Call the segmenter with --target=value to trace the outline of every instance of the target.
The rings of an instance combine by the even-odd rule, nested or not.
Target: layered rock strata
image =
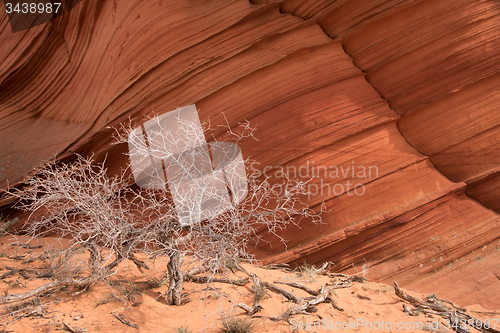
[[[396,279],[402,286],[454,299],[463,306],[477,301],[489,308],[499,308],[500,292],[500,183],[499,136],[500,40],[500,5],[495,1],[324,0],[246,1],[178,1],[128,2],[87,0],[79,2],[69,13],[43,25],[13,34],[5,12],[0,13],[0,187],[16,184],[31,170],[52,157],[68,160],[74,151],[101,160],[106,156],[111,173],[126,164],[126,145],[113,145],[113,127],[130,119],[138,125],[147,116],[196,103],[201,121],[209,119],[212,124],[227,123],[235,128],[245,119],[257,128],[255,135],[260,141],[244,140],[240,145],[244,156],[253,158],[256,173],[266,170],[275,182],[280,181],[276,171],[283,167],[299,178],[314,176],[306,202],[315,210],[323,202],[328,206],[321,225],[301,220],[299,227],[290,227],[279,235],[289,241],[286,248],[278,238],[263,232],[253,252],[264,262],[320,263],[329,260],[335,262],[335,269],[358,272],[369,265],[368,278],[390,282]],[[214,128],[208,135],[219,136],[223,133]]]

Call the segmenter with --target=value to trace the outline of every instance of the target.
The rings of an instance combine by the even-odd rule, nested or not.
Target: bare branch
[[[247,121],[232,128],[228,122],[224,126],[225,136],[233,142],[207,142],[195,108],[191,106],[149,118],[143,126],[133,127],[131,121],[117,129],[117,143],[128,143],[129,167],[114,175],[109,175],[104,163],[95,163],[92,157],[76,156],[75,162],[67,164],[50,161],[30,175],[23,187],[10,189],[9,194],[18,200],[17,207],[32,214],[26,225],[28,235],[34,238],[55,234],[70,240],[69,248],[58,250],[54,256],[49,256],[50,267],[45,274],[60,280],[58,284],[48,284],[45,288],[51,290],[64,284],[71,285],[67,275],[77,261],[87,267],[81,270],[89,281],[105,281],[118,272],[123,261],[130,260],[140,269],[148,269],[147,261],[160,257],[169,257],[168,272],[169,287],[165,295],[168,304],[181,305],[183,282],[186,278],[198,283],[227,282],[242,286],[248,282],[229,279],[230,270],[225,268],[225,263],[240,258],[254,259],[247,249],[249,240],[261,241],[261,232],[266,230],[285,243],[278,232],[291,224],[298,224],[303,217],[315,223],[321,221],[322,206],[317,212],[311,209],[299,198],[307,193],[307,181],[283,178],[283,191],[276,191],[276,184],[271,184],[268,179],[260,180],[246,175],[245,161],[236,143],[245,138],[253,137],[254,130]],[[301,298],[277,286],[267,283],[261,285],[281,294],[295,302],[303,302]],[[206,277],[184,274],[194,268],[203,268]],[[86,263],[76,255],[77,250],[85,252]],[[138,260],[135,253],[140,253],[149,259],[145,261]],[[328,263],[319,270],[323,274],[329,271]],[[221,268],[226,276],[219,279]]]

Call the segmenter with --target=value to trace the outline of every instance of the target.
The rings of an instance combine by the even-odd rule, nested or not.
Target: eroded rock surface
[[[280,235],[289,241],[286,249],[278,238],[262,233],[267,242],[259,242],[253,252],[265,262],[319,263],[331,259],[337,270],[360,271],[365,264],[369,266],[368,278],[391,283],[395,279],[403,286],[453,299],[464,306],[476,302],[493,309],[500,308],[500,204],[500,121],[499,112],[500,66],[500,5],[495,1],[324,0],[246,1],[169,1],[127,2],[90,0],[81,2],[67,14],[43,25],[13,34],[4,11],[0,17],[0,187],[19,183],[30,170],[56,155],[63,160],[73,153],[95,154],[97,161],[106,157],[111,172],[127,163],[124,145],[113,145],[113,127],[131,118],[138,123],[149,115],[196,103],[201,120],[209,119],[213,125],[227,122],[236,128],[243,119],[257,127],[255,135],[260,141],[246,140],[240,143],[244,156],[253,158],[260,172],[269,165],[271,176],[278,166],[317,176],[311,184],[316,193],[305,200],[316,210],[323,200],[328,208],[322,225],[301,221],[300,228],[290,227]],[[337,174],[331,174],[332,167],[343,167]],[[216,129],[210,135],[222,135]]]

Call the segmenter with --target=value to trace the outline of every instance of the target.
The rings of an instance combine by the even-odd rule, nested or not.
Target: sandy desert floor
[[[295,305],[279,294],[269,291],[260,303],[264,310],[258,313],[262,318],[251,318],[236,305],[240,302],[253,305],[252,282],[242,287],[223,283],[215,283],[211,286],[217,290],[207,290],[207,285],[188,282],[184,284],[187,303],[181,306],[167,306],[162,296],[168,287],[160,282],[165,271],[166,262],[157,261],[151,270],[142,272],[131,266],[122,268],[111,280],[111,286],[103,284],[95,285],[83,292],[73,289],[66,289],[55,294],[40,296],[34,301],[2,305],[0,332],[54,332],[58,331],[93,332],[222,332],[223,318],[239,318],[253,322],[254,332],[327,332],[334,331],[357,332],[419,332],[424,331],[453,332],[446,328],[447,323],[439,316],[420,313],[413,317],[403,311],[403,304],[410,305],[397,296],[392,286],[371,282],[355,282],[348,288],[332,288],[336,278],[320,275],[257,267],[242,263],[245,269],[256,274],[261,281],[271,282],[280,281],[302,283],[315,290],[328,285],[331,296],[343,311],[336,309],[329,303],[318,304],[316,313],[292,315],[288,323],[284,321],[275,322],[265,317],[279,316]],[[10,295],[24,293],[52,281],[48,279],[32,277],[28,269],[41,270],[44,264],[41,260],[29,260],[44,252],[44,248],[31,249],[20,246],[12,235],[1,238],[0,257],[0,295]],[[493,320],[500,317],[500,312],[487,311],[479,306],[471,306],[466,310],[476,318]],[[301,297],[311,296],[303,290],[280,284],[279,286]],[[244,273],[236,271],[232,279],[238,280],[247,277]],[[26,270],[11,275],[9,267]],[[404,290],[409,294],[422,299],[428,295],[420,295]],[[124,324],[119,318],[132,325]],[[46,239],[48,243],[54,240]]]

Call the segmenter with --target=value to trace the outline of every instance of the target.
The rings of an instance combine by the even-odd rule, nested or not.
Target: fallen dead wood
[[[30,279],[29,278],[28,274],[33,274],[37,276],[40,276],[40,272],[34,269],[24,268],[20,269],[8,266],[6,266],[7,272],[6,272],[0,276],[0,279],[4,279],[9,276],[11,275],[18,274],[22,277],[26,279]]]
[[[415,308],[411,309],[405,304],[403,304],[403,312],[404,312],[411,316],[418,316],[417,310],[419,309]]]
[[[314,296],[316,296],[320,294],[320,292],[316,291],[315,291],[311,289],[305,285],[300,283],[294,282],[278,281],[274,281],[274,283],[278,284],[282,284],[297,288],[305,291]]]
[[[469,333],[468,327],[464,327],[463,324],[472,322],[476,324],[472,328],[484,333],[500,333],[500,331],[491,327],[482,327],[483,322],[466,313],[467,309],[457,306],[449,301],[444,300],[437,297],[432,297],[432,300],[439,302],[438,304],[428,301],[424,301],[405,293],[395,281],[394,284],[395,294],[402,299],[412,304],[415,308],[411,310],[403,304],[403,311],[411,315],[415,315],[419,309],[425,314],[431,314],[440,316],[448,321],[449,325],[458,333]],[[446,302],[453,306],[454,310],[443,305],[442,302]],[[482,323],[478,327],[476,323]]]
[[[395,286],[395,292],[397,296],[407,301],[413,305],[424,309],[430,309],[434,310],[438,312],[446,312],[450,310],[444,306],[437,304],[426,302],[412,296],[408,295],[401,290],[399,286],[396,282],[394,282]]]
[[[439,300],[443,303],[447,303],[449,304],[454,308],[463,312],[466,312],[467,309],[462,307],[459,307],[452,302],[444,299],[443,298],[439,298]]]
[[[113,314],[118,320],[124,324],[134,328],[136,329],[140,328],[137,325],[127,320],[125,314],[119,314],[113,313]]]
[[[86,332],[86,329],[78,327],[73,327],[68,324],[69,323],[63,322],[64,325],[66,329],[67,330],[73,333],[81,333]]]
[[[22,294],[15,294],[7,295],[0,297],[0,304],[8,304],[16,302],[21,301],[48,293],[52,293],[60,290],[66,287],[70,287],[70,286],[83,288],[91,285],[94,281],[94,279],[87,278],[79,281],[75,280],[69,280],[55,281],[48,283],[33,290]]]
[[[328,273],[327,275],[331,278],[340,277],[347,278],[350,277],[346,274],[340,273]]]
[[[288,321],[293,315],[300,314],[305,314],[310,315],[318,310],[317,309],[316,305],[332,299],[329,299],[329,293],[325,286],[323,286],[320,292],[317,296],[313,297],[306,302],[305,303],[305,299],[299,298],[302,303],[294,306],[288,309],[282,314],[279,316],[252,316],[255,318],[266,318],[272,321]]]
[[[44,315],[48,314],[47,305],[43,305],[39,299],[35,298],[33,300],[27,301],[12,305],[3,307],[2,312],[0,315],[0,320],[4,326],[8,322],[12,323],[24,317],[51,319]]]
[[[251,307],[242,302],[239,302],[237,305],[246,312],[247,315],[252,315],[264,309],[262,306],[258,304]]]
[[[319,304],[324,302],[329,295],[329,293],[326,288],[326,286],[322,286],[320,293],[315,297],[308,301],[309,306],[311,306]]]
[[[296,295],[295,294],[275,285],[268,282],[262,282],[261,285],[273,292],[280,294],[289,300],[294,302],[297,303],[302,303],[304,300],[300,297]]]
[[[332,307],[339,311],[343,312],[345,310],[337,305],[335,300],[330,296],[328,296],[325,301],[325,302],[333,304],[332,305]]]
[[[312,297],[302,298],[287,290],[268,282],[260,282],[256,275],[245,271],[249,277],[253,279],[254,284],[253,289],[254,293],[263,287],[271,291],[279,294],[291,301],[297,304],[297,305],[290,308],[284,313],[282,315],[273,317],[252,315],[263,308],[258,303],[257,298],[252,308],[244,303],[239,303],[238,306],[244,310],[247,314],[257,318],[267,318],[273,321],[287,320],[295,314],[309,314],[316,311],[316,305],[324,302],[332,304],[332,307],[340,311],[344,311],[344,309],[340,308],[332,297],[331,297],[326,285],[321,287],[320,291],[315,291],[303,284],[295,282],[275,281],[276,284],[283,284],[303,290],[314,296]],[[320,269],[322,271],[326,273],[332,263],[325,263]]]
[[[23,264],[27,264],[38,260],[43,261],[49,259],[49,257],[43,254],[39,254],[41,255],[34,256],[30,256],[30,257],[23,260],[22,262]]]
[[[335,264],[332,262],[326,262],[319,268],[315,268],[315,273],[319,275],[325,275],[331,278],[341,277],[345,279],[347,281],[351,282],[350,286],[354,282],[358,282],[362,283],[369,280],[367,278],[356,275],[349,276],[349,275],[341,273],[330,273],[330,268]]]
[[[353,282],[347,279],[344,279],[339,281],[335,281],[332,283],[328,283],[328,285],[332,287],[334,289],[348,288],[352,286],[353,284]]]
[[[239,280],[235,280],[220,278],[204,276],[200,276],[188,274],[185,275],[185,280],[197,283],[203,284],[208,282],[225,283],[234,285],[239,286],[244,286],[249,283],[249,282],[248,278],[243,279]]]
[[[22,308],[18,310],[10,312],[9,315],[17,315],[21,314],[21,316],[26,317],[39,317],[47,319],[49,319],[43,316],[48,313],[45,306],[41,305],[37,305],[37,306]]]
[[[265,269],[276,270],[283,270],[290,271],[289,266],[289,264],[283,263],[280,263],[276,264],[268,264],[261,267]]]
[[[259,301],[263,298],[266,293],[264,286],[262,286],[259,279],[256,274],[252,273],[248,273],[242,266],[240,270],[237,265],[237,267],[239,270],[245,273],[250,277],[251,277],[253,282],[252,291],[254,294],[254,302],[252,307],[249,306],[242,302],[238,302],[238,306],[245,311],[247,315],[252,315],[264,309],[260,304],[259,306]]]
[[[321,294],[324,287],[319,291],[312,290],[312,289],[303,284],[295,282],[275,281],[273,282],[279,284],[284,284],[293,287],[298,288],[305,291],[314,296],[320,295]],[[339,311],[343,312],[345,310],[338,306],[333,298],[332,298],[328,293],[324,302],[331,303],[333,308],[334,308]],[[343,276],[348,277],[347,275],[343,274],[342,273]]]
[[[328,276],[331,277],[338,278],[338,280],[334,280],[333,282],[328,283],[328,285],[333,287],[334,289],[347,288],[353,285],[354,282],[357,282],[362,283],[368,280],[366,278],[354,275],[350,276],[344,274],[336,273],[329,273]]]
[[[19,255],[7,256],[8,259],[10,259],[18,261],[23,260],[26,256],[26,254],[21,254],[23,255]]]
[[[42,247],[42,245],[31,245],[26,243],[22,243],[18,241],[11,244],[13,246],[18,246],[27,249],[37,249]]]
[[[319,268],[315,269],[315,273],[319,275],[328,275],[330,269],[333,264],[333,262],[326,262]]]

